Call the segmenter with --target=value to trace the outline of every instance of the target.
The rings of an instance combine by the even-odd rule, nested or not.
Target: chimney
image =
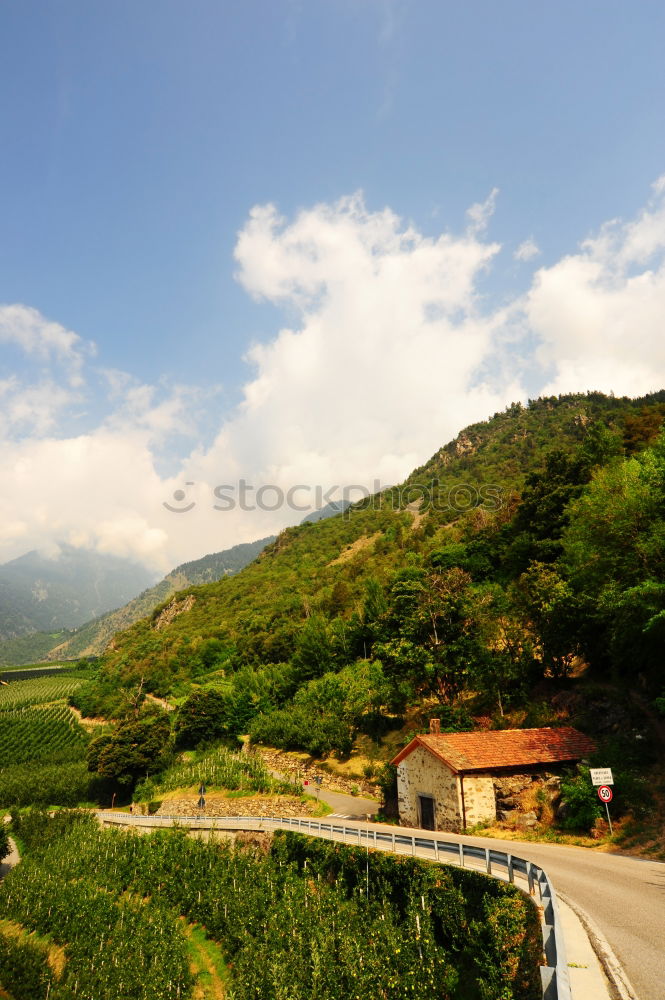
[[[440,734],[440,719],[430,719],[430,734]]]

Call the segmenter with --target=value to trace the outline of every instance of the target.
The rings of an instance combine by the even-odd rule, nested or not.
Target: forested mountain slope
[[[536,400],[468,428],[407,479],[406,483],[329,520],[287,529],[249,566],[234,577],[186,590],[112,640],[97,681],[78,696],[84,711],[121,714],[119,688],[139,684],[159,695],[183,695],[199,686],[215,700],[216,734],[251,731],[258,740],[319,751],[348,748],[357,731],[377,732],[389,715],[426,700],[453,723],[463,717],[473,694],[475,710],[497,717],[527,696],[540,677],[565,677],[577,663],[588,662],[598,676],[631,677],[650,698],[659,693],[665,620],[665,448],[658,436],[665,412],[665,391],[639,400],[618,399],[597,393]]]
[[[271,536],[249,543],[242,543],[222,552],[214,553],[178,566],[163,579],[120,607],[88,622],[72,632],[35,633],[0,644],[0,663],[31,663],[43,659],[54,661],[101,654],[115,633],[128,627],[136,621],[149,614],[155,606],[166,600],[177,591],[189,586],[212,582],[237,572],[253,560],[275,537]]]

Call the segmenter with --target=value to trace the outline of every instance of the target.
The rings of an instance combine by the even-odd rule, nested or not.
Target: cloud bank
[[[655,184],[649,202],[633,221],[611,220],[568,256],[534,270],[528,290],[496,308],[487,307],[482,284],[502,249],[487,236],[498,191],[469,209],[466,232],[425,236],[388,209],[371,212],[359,194],[283,217],[272,204],[254,207],[238,237],[235,250],[236,278],[250,296],[280,308],[287,324],[247,350],[250,372],[238,410],[220,419],[218,433],[208,446],[197,444],[196,413],[200,392],[195,387],[138,383],[129,373],[94,368],[95,346],[25,305],[0,306],[0,342],[23,355],[22,374],[0,370],[0,426],[6,477],[0,496],[0,560],[60,541],[134,557],[158,569],[276,530],[302,516],[292,510],[215,510],[214,487],[244,480],[256,488],[271,483],[285,491],[294,484],[389,484],[400,480],[466,425],[538,390],[546,394],[594,389],[636,396],[665,386],[665,340],[661,335],[665,304],[665,178]],[[67,432],[67,416],[103,387],[107,413],[77,436]],[[159,474],[159,458],[182,431],[190,435],[189,455],[173,476]],[[514,255],[526,266],[540,251],[526,238]]]

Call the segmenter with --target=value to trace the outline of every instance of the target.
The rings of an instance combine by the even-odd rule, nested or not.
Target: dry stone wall
[[[329,772],[325,769],[292,756],[288,752],[267,750],[253,745],[250,752],[260,754],[267,768],[274,773],[278,773],[294,780],[309,780],[315,789],[314,779],[318,777],[322,778],[320,787],[335,791],[339,791],[349,794],[357,794],[370,797],[379,797],[379,792],[376,784],[365,779],[357,778],[349,778]],[[305,791],[313,795],[313,787],[308,787]]]

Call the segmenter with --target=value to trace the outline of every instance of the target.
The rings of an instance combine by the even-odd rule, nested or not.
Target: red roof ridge
[[[594,741],[571,726],[523,729],[485,730],[417,735],[391,762],[396,766],[420,745],[437,757],[456,773],[533,766],[579,760],[596,749]]]

